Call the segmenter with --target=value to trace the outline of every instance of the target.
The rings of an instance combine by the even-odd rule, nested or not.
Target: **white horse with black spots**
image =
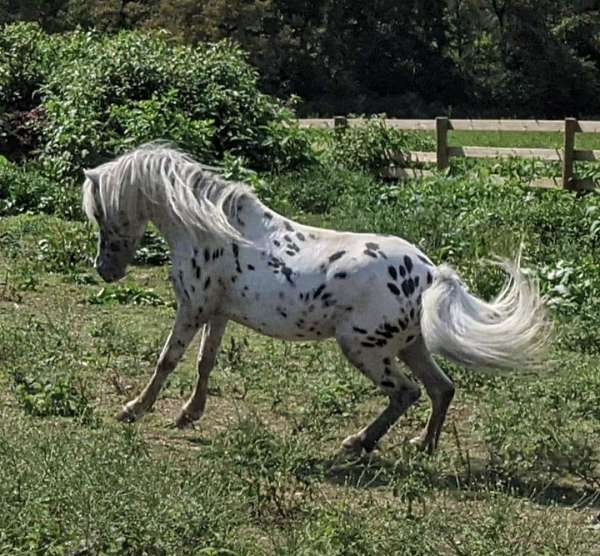
[[[171,278],[177,301],[176,318],[152,377],[140,395],[125,405],[118,418],[124,421],[136,420],[152,407],[165,381],[200,328],[204,329],[197,365],[197,385],[175,421],[178,427],[186,427],[201,417],[205,409],[208,381],[227,322],[231,320],[273,337],[299,341],[335,339],[348,360],[390,398],[388,406],[371,424],[343,441],[344,449],[371,451],[383,435],[420,396],[419,384],[401,369],[400,360],[425,387],[433,409],[423,434],[414,441],[433,452],[455,390],[452,382],[431,357],[436,352],[464,366],[480,368],[523,368],[538,364],[548,342],[550,328],[536,283],[520,271],[517,264],[504,264],[510,279],[494,301],[487,303],[470,294],[452,269],[434,265],[418,248],[397,237],[334,231],[306,226],[279,215],[261,203],[248,186],[224,180],[213,167],[204,166],[182,152],[160,145],[147,145],[85,173],[84,208],[90,220],[99,225],[99,242],[95,268],[108,283],[122,278],[149,221],[153,222],[169,243],[172,268]]]

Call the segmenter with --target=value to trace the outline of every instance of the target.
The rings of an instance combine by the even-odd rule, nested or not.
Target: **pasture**
[[[524,266],[538,275],[557,328],[552,354],[543,372],[489,377],[439,361],[456,383],[457,392],[435,456],[424,455],[407,443],[424,425],[430,408],[426,395],[401,419],[373,454],[354,459],[338,452],[341,440],[373,418],[386,403],[382,395],[339,354],[335,343],[283,343],[230,324],[211,382],[206,413],[195,429],[183,432],[170,425],[194,384],[196,340],[166,386],[153,412],[132,426],[115,423],[112,415],[146,383],[175,315],[164,246],[150,230],[134,266],[120,284],[104,285],[90,266],[95,250],[95,229],[79,221],[38,214],[5,216],[0,223],[0,554],[408,554],[600,554],[600,203],[596,195],[577,196],[563,191],[535,191],[521,186],[518,179],[498,186],[482,165],[419,182],[390,185],[359,172],[321,167],[253,180],[258,195],[280,213],[312,225],[395,234],[415,243],[436,262],[455,265],[476,294],[486,297],[498,290],[503,278],[497,269],[481,262],[493,255],[511,256],[522,242]]]

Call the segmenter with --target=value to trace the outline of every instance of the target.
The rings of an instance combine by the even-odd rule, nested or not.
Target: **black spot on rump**
[[[335,274],[334,273],[334,278],[339,279],[344,279],[347,277],[347,273],[345,272],[339,272]]]
[[[306,238],[305,237],[301,232],[296,232],[296,234],[297,238],[301,241],[305,241]]]
[[[379,244],[372,242],[367,242],[365,245],[366,248],[370,250],[374,250],[375,251],[379,249]]]
[[[410,291],[409,280],[404,280],[401,285],[402,291],[406,297],[409,297],[410,293]]]
[[[430,272],[427,272],[427,283],[430,284],[432,283],[432,276]]]
[[[376,252],[373,251],[368,249],[366,249],[362,252],[372,258],[377,258],[377,256]]]
[[[341,251],[336,252],[329,257],[329,262],[331,263],[341,258],[346,252],[345,250],[341,250]]]
[[[425,264],[429,266],[433,266],[433,264],[430,260],[425,257],[421,255],[416,256]]]
[[[294,282],[291,277],[292,273],[293,273],[292,269],[284,265],[281,271],[282,273],[285,277],[288,282],[292,285],[294,285]]]
[[[400,294],[400,290],[399,289],[395,284],[390,282],[390,283],[387,284],[388,289],[395,295],[399,295]]]
[[[204,258],[205,262],[208,262],[210,259],[210,252],[208,248],[205,248],[204,251]]]
[[[395,267],[391,266],[389,266],[388,269],[388,271],[391,277],[395,280],[397,280],[397,273]]]
[[[313,299],[315,299],[322,293],[326,286],[326,284],[321,284],[315,291],[313,294]]]
[[[363,334],[367,334],[367,330],[364,329],[356,326],[353,326],[353,330],[358,333]]]
[[[255,267],[253,265],[249,264],[247,266],[248,270],[253,271],[255,270]]]
[[[413,266],[413,263],[411,259],[408,255],[405,255],[404,258],[404,264],[408,273],[410,274],[412,270]]]

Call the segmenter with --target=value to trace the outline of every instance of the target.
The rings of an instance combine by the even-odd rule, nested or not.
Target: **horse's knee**
[[[445,386],[442,390],[441,395],[442,402],[447,406],[451,403],[454,397],[456,389],[455,388],[454,384],[450,383]]]
[[[409,383],[400,386],[390,395],[390,399],[394,402],[405,407],[409,407],[415,403],[420,399],[421,395],[421,389],[417,384]]]

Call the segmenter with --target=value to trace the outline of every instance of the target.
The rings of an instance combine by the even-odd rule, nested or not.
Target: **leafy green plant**
[[[76,188],[62,184],[48,178],[35,165],[28,165],[18,166],[7,162],[0,165],[0,215],[11,215],[25,213],[43,213],[60,215],[66,218],[82,218],[80,193]]]
[[[49,375],[40,373],[36,376],[29,376],[16,371],[12,376],[13,383],[12,388],[16,399],[26,412],[37,417],[57,416],[64,417],[78,417],[86,421],[91,418],[92,408],[84,387],[69,374],[55,374]]]
[[[81,226],[56,226],[51,235],[38,241],[37,248],[37,259],[47,271],[67,273],[73,272],[78,266],[84,263],[90,266],[95,250],[95,240],[90,236],[88,228]]]
[[[435,149],[431,136],[416,133],[403,131],[386,126],[384,118],[378,117],[372,117],[367,119],[364,125],[349,127],[332,134],[328,133],[321,136],[321,140],[325,146],[323,154],[326,159],[330,158],[334,163],[350,169],[368,171],[380,175],[385,168],[392,163],[398,163],[402,166],[406,165],[408,151],[415,150],[423,151]]]
[[[110,107],[110,113],[109,117],[113,125],[114,133],[113,139],[115,152],[124,152],[145,143],[159,139],[168,140],[183,149],[193,153],[202,160],[211,158],[211,149],[215,131],[212,120],[199,120],[193,119],[178,106],[179,102],[176,90],[168,90],[161,97],[155,96],[147,100],[130,101],[123,105],[115,105]]]
[[[44,158],[48,171],[58,176],[74,176],[84,167],[93,165],[141,141],[164,139],[180,142],[193,154],[207,161],[219,160],[226,152],[244,156],[256,167],[289,166],[307,161],[308,144],[292,119],[292,113],[276,100],[261,93],[257,86],[257,74],[247,63],[241,49],[227,42],[193,47],[173,45],[165,32],[124,32],[110,36],[97,36],[74,31],[65,40],[66,45],[78,44],[77,48],[67,47],[64,55],[42,88],[47,118],[44,127]]]
[[[101,288],[98,292],[92,295],[87,298],[87,303],[98,305],[116,303],[123,304],[149,305],[154,306],[171,305],[166,301],[157,293],[154,290],[133,285],[125,286],[109,286]]]

